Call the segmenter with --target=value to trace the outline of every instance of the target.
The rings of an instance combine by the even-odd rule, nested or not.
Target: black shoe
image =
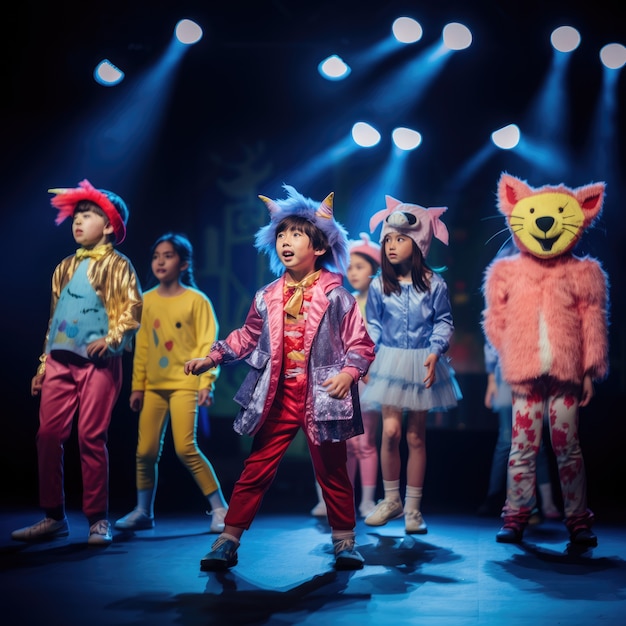
[[[500,529],[496,535],[496,541],[500,543],[509,543],[516,544],[521,542],[523,537],[523,530],[519,528],[507,526],[505,526]]]
[[[570,542],[575,545],[581,546],[596,547],[598,543],[596,535],[587,527],[583,527],[575,530],[571,532],[570,537]]]
[[[237,550],[238,546],[235,542],[224,537],[219,537],[212,546],[210,551],[201,561],[200,567],[202,571],[223,571],[235,566],[238,562]]]
[[[358,570],[363,568],[364,564],[364,559],[360,553],[355,548],[355,543],[354,539],[334,540],[335,564],[335,568],[338,570]]]

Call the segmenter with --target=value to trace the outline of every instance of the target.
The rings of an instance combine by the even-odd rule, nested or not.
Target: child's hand
[[[132,411],[137,412],[141,411],[143,406],[144,392],[142,391],[132,391],[130,397],[129,403]]]
[[[582,391],[581,396],[579,403],[579,407],[583,407],[588,405],[595,394],[593,383],[591,376],[585,375],[583,379]]]
[[[339,399],[343,399],[347,397],[350,391],[353,380],[351,375],[345,372],[340,372],[340,373],[328,379],[322,383],[331,397]]]
[[[425,384],[426,388],[430,388],[434,384],[436,379],[435,368],[438,358],[437,354],[432,353],[428,355],[424,365],[427,369],[427,374],[423,381]]]
[[[87,354],[90,359],[98,358],[100,359],[106,357],[108,352],[108,346],[104,338],[100,338],[88,344],[87,349]]]
[[[45,374],[38,374],[33,377],[31,384],[31,395],[34,397],[40,394]]]
[[[197,402],[198,406],[211,406],[213,402],[213,393],[212,389],[205,388],[199,390]]]
[[[207,356],[208,357],[192,359],[184,363],[184,371],[186,375],[192,374],[195,375],[199,375],[215,367],[215,364],[211,358]]]
[[[493,399],[497,396],[498,390],[497,384],[495,380],[495,376],[492,372],[488,376],[487,388],[486,389],[484,403],[487,409],[492,409],[493,405]]]

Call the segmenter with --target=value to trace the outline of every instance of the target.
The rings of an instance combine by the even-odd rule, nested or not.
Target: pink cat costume
[[[548,416],[552,446],[556,456],[564,504],[565,521],[572,543],[588,546],[598,545],[592,530],[593,514],[587,507],[585,470],[578,437],[578,409],[589,402],[593,394],[593,382],[605,378],[608,372],[608,281],[598,261],[574,256],[571,252],[582,234],[600,213],[604,195],[604,183],[597,183],[574,189],[562,185],[533,188],[516,178],[503,173],[498,184],[499,211],[506,217],[508,226],[520,251],[518,255],[496,260],[487,268],[484,286],[486,306],[483,316],[483,330],[500,355],[504,378],[513,388],[513,431],[509,464],[507,498],[503,511],[504,524],[496,538],[498,542],[519,543],[535,503],[535,462],[540,443],[544,415]]]

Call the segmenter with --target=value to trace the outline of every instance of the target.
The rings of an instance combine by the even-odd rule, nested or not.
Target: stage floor
[[[626,530],[622,524],[596,524],[599,547],[582,552],[571,550],[563,523],[548,522],[528,528],[523,545],[498,544],[494,539],[500,519],[448,514],[424,514],[430,530],[427,535],[405,536],[402,519],[374,529],[359,521],[356,529],[359,548],[367,563],[362,571],[335,572],[327,524],[306,514],[259,514],[240,544],[238,566],[225,573],[201,573],[199,563],[216,536],[207,533],[210,518],[189,512],[158,515],[155,529],[127,534],[115,532],[113,544],[103,549],[86,546],[87,524],[80,512],[69,512],[70,537],[28,546],[11,540],[10,531],[40,519],[37,510],[3,510],[0,517],[2,614],[4,624],[88,625],[148,625],[329,624],[376,624],[432,626],[563,624],[578,626],[626,624]]]

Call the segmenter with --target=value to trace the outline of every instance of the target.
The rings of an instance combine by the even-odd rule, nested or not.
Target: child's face
[[[187,267],[187,263],[182,263],[180,257],[171,242],[167,241],[163,241],[158,244],[154,251],[151,263],[151,268],[153,273],[160,283],[170,283],[178,281],[180,275]]]
[[[383,242],[384,252],[389,262],[393,265],[407,264],[411,262],[413,253],[413,243],[411,238],[401,233],[394,232],[387,234]]]
[[[109,241],[109,236],[113,233],[113,229],[108,220],[95,211],[90,210],[75,212],[72,223],[72,233],[76,243],[85,248],[90,249],[98,245],[104,244]]]
[[[361,293],[367,291],[372,279],[373,268],[370,262],[368,262],[361,254],[350,254],[350,262],[346,272],[346,276],[352,288]]]
[[[290,228],[277,234],[276,241],[276,253],[288,272],[296,276],[304,277],[315,270],[315,266],[317,258],[324,254],[325,250],[314,250],[312,246],[310,238],[302,231],[294,228]]]

